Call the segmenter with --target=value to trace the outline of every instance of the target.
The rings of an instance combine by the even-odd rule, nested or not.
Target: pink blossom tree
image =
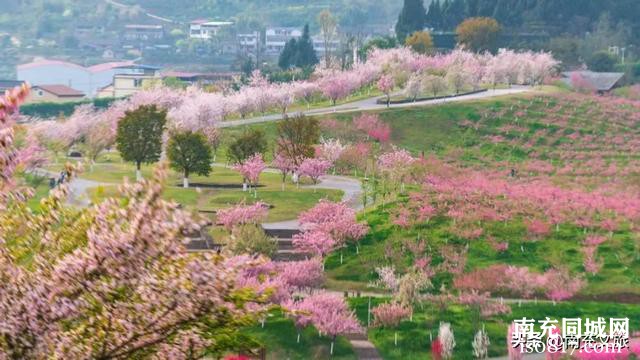
[[[90,170],[92,170],[96,160],[101,153],[113,145],[113,138],[110,133],[107,122],[95,122],[87,129],[82,148],[86,157],[90,162]]]
[[[595,93],[595,86],[579,72],[575,71],[577,72],[572,72],[570,76],[570,81],[569,79],[571,85],[576,91],[584,93]]]
[[[322,259],[320,258],[311,258],[313,259],[281,263],[280,276],[282,282],[292,288],[303,291],[312,289],[321,286],[324,281],[324,273]]]
[[[332,165],[336,162],[347,146],[343,145],[339,139],[321,139],[321,143],[316,148],[316,157],[330,162]]]
[[[368,224],[357,222],[355,210],[351,209],[344,202],[336,203],[325,200],[321,200],[317,205],[299,215],[298,220],[303,229],[320,231],[329,234],[339,246],[349,240],[356,242],[368,233]]]
[[[391,136],[391,128],[388,124],[381,122],[377,126],[370,128],[367,132],[368,136],[380,143],[384,143],[388,142]]]
[[[323,159],[313,158],[304,159],[298,168],[298,172],[300,176],[306,176],[310,178],[313,182],[313,183],[317,185],[320,177],[326,174],[328,169],[332,166],[331,162]]]
[[[390,105],[391,97],[390,98],[391,92],[395,86],[395,82],[392,76],[388,75],[384,75],[382,76],[381,76],[377,83],[377,87],[381,92],[385,94],[387,107],[391,106]]]
[[[344,335],[354,333],[362,333],[363,330],[354,313],[349,310],[343,298],[335,295],[326,294],[319,294],[314,301],[315,311],[314,310],[313,324],[320,332],[331,337],[332,341],[330,350],[330,354],[333,354],[334,344],[338,335]]]
[[[386,303],[378,306],[372,309],[371,311],[374,316],[374,326],[390,327],[391,328],[397,327],[403,319],[408,318],[410,314],[410,309],[403,306],[397,303]]]
[[[266,167],[261,154],[254,154],[243,162],[234,166],[233,169],[239,172],[243,177],[243,183],[246,184],[248,183],[250,187],[258,185],[260,175]]]
[[[331,336],[332,341],[330,353],[333,354],[334,344],[337,336],[352,333],[361,333],[363,330],[353,313],[349,310],[347,305],[342,297],[324,292],[318,292],[296,302],[290,302],[284,307],[292,311],[298,330],[298,343],[300,336],[300,330],[308,325],[313,324],[321,334],[325,334]]]
[[[288,311],[287,315],[293,319],[297,332],[297,343],[300,343],[301,333],[304,329],[313,324],[313,319],[315,307],[313,306],[315,305],[312,297],[307,297],[303,299],[296,301],[290,300],[284,304],[284,308]]]
[[[211,146],[213,154],[213,161],[216,162],[216,155],[217,151],[220,146],[222,137],[220,132],[217,127],[210,126],[202,129],[202,132],[205,136],[209,145]]]
[[[303,81],[305,82],[298,82],[294,84],[294,93],[296,98],[303,99],[307,105],[307,108],[309,111],[311,102],[316,95],[320,92],[319,88],[317,84],[313,82]]]
[[[275,105],[280,108],[283,115],[286,115],[288,107],[294,103],[296,96],[294,85],[286,83],[277,86],[273,88],[273,100]]]
[[[271,165],[279,171],[282,177],[282,182],[281,186],[283,191],[285,190],[285,186],[286,178],[288,174],[293,174],[297,168],[294,161],[287,157],[282,154],[278,153],[272,161]]]
[[[232,267],[210,256],[192,257],[184,248],[185,232],[199,228],[199,224],[175,204],[162,200],[163,184],[167,176],[166,166],[158,169],[153,180],[123,185],[121,194],[127,201],[111,199],[86,209],[69,209],[64,205],[69,189],[68,183],[77,170],[70,164],[66,170],[66,181],[42,201],[39,213],[31,212],[26,203],[31,191],[15,187],[14,172],[24,159],[14,143],[14,114],[29,92],[26,86],[22,89],[10,91],[0,102],[0,226],[3,230],[0,246],[0,278],[4,279],[0,289],[1,329],[0,354],[8,358],[34,359],[47,358],[135,358],[180,354],[190,349],[197,358],[207,353],[223,353],[230,349],[199,330],[205,327],[214,332],[234,333],[242,327],[235,318],[250,320],[253,316],[246,309],[256,299],[235,296],[241,288],[237,286],[236,275],[247,263],[237,263]],[[38,244],[30,248],[28,266],[23,255],[7,243]]]
[[[350,94],[354,87],[353,80],[350,76],[346,76],[343,74],[339,73],[332,75],[323,77],[320,81],[319,84],[320,89],[324,96],[331,100],[332,105],[335,106],[337,101],[345,97]]]
[[[218,210],[216,214],[216,224],[224,226],[228,231],[232,230],[234,226],[245,224],[257,224],[262,221],[265,220],[268,214],[268,206],[260,201],[252,205],[248,205],[240,204],[230,208]]]
[[[573,277],[569,274],[568,269],[552,269],[547,271],[544,276],[545,280],[546,295],[553,301],[560,301],[568,299],[574,296],[585,284],[585,282],[581,276]]]
[[[317,230],[310,230],[312,231],[307,231],[294,235],[292,241],[297,252],[314,256],[324,257],[335,249],[336,245],[336,241],[326,232]]]
[[[363,114],[353,119],[353,122],[356,129],[362,131],[367,135],[367,139],[372,138],[377,141],[381,143],[387,142],[390,139],[391,129],[389,125],[383,122],[377,114]]]
[[[387,304],[382,304],[372,309],[371,311],[374,317],[374,326],[379,326],[389,328],[397,328],[401,321],[409,317],[412,311],[409,308],[397,303],[385,303]],[[397,330],[394,334],[394,343],[397,347]]]
[[[378,167],[384,176],[395,182],[400,182],[403,190],[404,188],[404,183],[406,180],[412,165],[417,161],[408,151],[401,149],[400,150],[396,150],[380,155],[378,159]]]

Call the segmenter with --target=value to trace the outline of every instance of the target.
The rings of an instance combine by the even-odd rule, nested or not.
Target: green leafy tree
[[[206,136],[199,132],[186,131],[176,133],[171,136],[168,146],[167,153],[172,168],[183,173],[183,184],[184,188],[189,188],[189,175],[193,173],[204,176],[208,176],[211,171],[212,153],[212,147],[208,144]]]
[[[188,84],[187,82],[183,81],[176,77],[168,77],[164,79],[163,78],[162,82],[164,86],[174,89],[183,89],[187,88]]]
[[[417,31],[406,38],[405,45],[409,46],[416,52],[421,54],[425,54],[432,50],[433,46],[433,41],[431,36],[429,32],[423,31]]]
[[[426,11],[424,7],[423,0],[404,0],[404,5],[399,15],[395,28],[397,38],[400,43],[404,43],[407,36],[417,31],[421,31],[425,28]]]
[[[123,160],[136,163],[136,179],[141,180],[141,165],[144,163],[153,163],[158,161],[160,157],[162,149],[162,137],[166,121],[166,110],[160,110],[154,105],[144,105],[135,110],[125,112],[124,118],[120,120],[118,124],[116,140],[117,148],[121,155]]]
[[[359,57],[362,59],[366,59],[368,54],[373,48],[382,49],[386,49],[395,48],[398,44],[396,37],[386,36],[382,37],[377,37],[367,41],[364,45],[359,51]]]
[[[290,68],[295,65],[296,58],[298,49],[298,44],[296,39],[292,38],[286,43],[284,48],[280,54],[278,62],[278,65],[281,69],[286,70]]]
[[[304,68],[310,67],[317,64],[319,61],[317,55],[313,46],[312,40],[310,36],[309,26],[307,23],[304,28],[303,34],[301,38],[297,41],[297,47],[295,57],[295,64],[297,67]]]
[[[227,156],[230,161],[237,164],[244,163],[245,160],[257,153],[263,155],[267,148],[267,141],[264,134],[261,130],[253,129],[244,132],[239,136],[234,139],[227,149]]]
[[[428,27],[438,29],[442,28],[442,13],[440,1],[432,1],[429,6],[429,9],[425,19],[425,25]]]
[[[600,72],[612,72],[614,69],[616,63],[616,59],[606,51],[597,52],[590,57],[587,62],[588,68],[593,71]]]
[[[278,123],[277,131],[278,133],[278,146],[277,153],[291,160],[297,168],[305,158],[313,157],[315,152],[314,145],[318,143],[320,135],[320,129],[318,120],[314,118],[310,118],[301,114],[291,118],[287,117],[282,121]]]
[[[469,18],[462,22],[456,29],[457,40],[459,44],[473,51],[479,52],[488,50],[492,50],[495,46],[501,27],[495,19],[486,17],[482,17],[478,18]]]
[[[254,255],[259,254],[271,257],[276,251],[278,247],[277,239],[267,236],[261,226],[254,224],[245,224],[234,227],[231,234],[228,238],[226,246],[232,254],[236,255],[249,254]]]

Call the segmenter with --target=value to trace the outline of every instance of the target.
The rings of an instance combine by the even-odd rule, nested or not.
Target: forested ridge
[[[640,2],[635,0],[481,0],[441,0],[431,2],[428,8],[426,21],[429,27],[437,29],[453,29],[466,18],[479,16],[488,17],[493,17],[506,27],[533,30],[561,31],[577,34],[589,31],[602,15],[608,13],[614,23],[624,22],[638,30],[637,19],[640,15]]]

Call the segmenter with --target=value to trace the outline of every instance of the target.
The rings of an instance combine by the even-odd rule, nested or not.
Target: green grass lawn
[[[524,224],[520,221],[512,221],[505,223],[488,223],[483,225],[484,235],[478,239],[470,241],[462,239],[450,232],[451,224],[450,220],[445,218],[436,218],[427,223],[404,230],[390,223],[388,209],[394,209],[394,205],[388,205],[385,210],[380,208],[367,214],[365,218],[371,227],[370,233],[361,241],[358,255],[353,245],[341,251],[342,261],[340,253],[334,253],[327,260],[325,266],[329,280],[328,285],[337,290],[354,289],[366,290],[368,284],[377,278],[374,268],[385,265],[393,265],[401,274],[414,262],[413,255],[404,249],[406,240],[426,239],[428,246],[425,255],[433,257],[433,263],[437,265],[440,261],[439,249],[446,245],[454,245],[458,247],[469,246],[466,271],[487,267],[493,264],[507,264],[517,266],[528,266],[534,271],[543,272],[551,267],[566,266],[572,273],[584,273],[581,243],[586,235],[582,230],[570,225],[561,225],[558,231],[553,231],[546,237],[537,241],[528,240]],[[587,275],[588,284],[579,294],[584,297],[605,298],[615,295],[640,294],[640,259],[638,255],[635,235],[623,226],[620,231],[615,232],[612,237],[599,247],[598,255],[605,262],[600,272],[596,276]],[[452,285],[452,277],[447,274],[437,274],[433,280],[435,290],[444,284],[449,289]],[[509,241],[509,249],[504,252],[498,252],[491,247],[487,240],[489,236],[499,242]],[[386,254],[390,252],[394,255],[390,259]]]
[[[261,175],[260,182],[255,198],[253,192],[242,192],[242,177],[235,171],[229,168],[219,166],[215,166],[209,176],[194,176],[190,179],[192,187],[188,189],[181,188],[182,182],[180,175],[171,170],[164,196],[194,210],[211,211],[232,206],[242,201],[250,204],[260,200],[272,206],[267,221],[282,221],[296,218],[300,212],[313,207],[320,199],[327,198],[335,202],[342,198],[342,191],[323,189],[318,190],[299,188],[287,181],[284,192],[282,191],[281,176],[276,173],[266,172]],[[100,161],[91,168],[85,166],[85,171],[79,175],[83,178],[105,184],[91,190],[90,194],[91,200],[95,203],[106,197],[118,196],[117,186],[126,178],[135,180],[135,171],[133,165],[121,162],[116,153],[109,153],[101,156]],[[154,166],[144,166],[142,170],[143,176],[147,177],[152,176]],[[61,165],[51,165],[47,168],[52,171],[57,171]]]
[[[292,320],[287,319],[276,313],[275,316],[267,319],[263,328],[258,325],[247,330],[246,334],[255,338],[266,347],[267,353],[267,359],[274,360],[288,359],[295,360],[312,360],[329,359],[346,360],[357,359],[348,340],[343,337],[338,337],[334,346],[334,353],[332,357],[330,354],[330,338],[318,335],[318,331],[311,327],[306,328],[301,334],[300,343],[297,343],[297,331]]]
[[[379,114],[382,120],[389,124],[392,130],[391,135],[391,142],[395,145],[406,149],[417,155],[423,152],[445,156],[452,153],[457,153],[464,149],[466,158],[474,163],[478,163],[480,158],[487,156],[498,160],[511,158],[522,161],[524,154],[523,150],[516,147],[508,148],[492,145],[481,147],[476,146],[481,142],[481,134],[467,130],[459,126],[464,120],[479,119],[481,113],[489,109],[501,109],[510,107],[512,104],[532,98],[534,94],[514,94],[501,97],[420,107],[396,108],[366,112]],[[229,139],[247,129],[261,129],[270,143],[275,142],[277,137],[277,122],[270,122],[223,129],[223,138]],[[349,123],[363,112],[341,113],[317,116],[319,120],[332,119]],[[226,157],[226,143],[218,150],[218,161],[223,162]],[[325,131],[322,136],[329,137],[339,137],[343,135]],[[554,88],[539,91],[535,94],[555,92]],[[266,158],[270,159],[273,154],[267,153]]]
[[[23,177],[24,183],[34,190],[34,196],[27,201],[27,204],[30,209],[37,212],[40,208],[40,200],[44,197],[48,195],[50,188],[49,189],[48,177],[37,176],[30,174],[24,174]]]
[[[586,302],[568,302],[553,304],[549,302],[511,304],[512,314],[493,317],[489,319],[480,319],[477,309],[456,305],[448,305],[445,309],[429,303],[416,306],[412,321],[404,320],[397,329],[379,328],[371,328],[368,333],[369,339],[376,347],[385,360],[424,359],[431,359],[430,349],[431,337],[436,338],[440,322],[450,322],[455,338],[454,360],[472,359],[472,343],[475,333],[484,326],[490,340],[489,357],[506,355],[507,351],[506,339],[508,326],[513,320],[525,317],[529,319],[543,320],[547,317],[561,321],[562,318],[581,318],[584,324],[586,318],[594,319],[603,316],[607,322],[609,318],[630,318],[630,331],[640,331],[640,324],[632,319],[640,317],[640,306],[614,303]],[[363,324],[367,323],[368,298],[353,298],[349,301]],[[385,299],[371,299],[373,308],[378,303],[388,301]],[[398,346],[394,345],[394,335],[398,332]]]

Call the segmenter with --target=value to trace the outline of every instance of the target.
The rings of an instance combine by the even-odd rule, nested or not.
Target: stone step
[[[295,252],[292,250],[285,250],[283,251],[279,251],[271,258],[275,261],[297,261],[304,260],[308,258],[307,254],[299,253]]]
[[[287,229],[264,229],[265,232],[268,236],[280,239],[290,239],[296,234],[300,233],[300,231],[299,230]]]
[[[368,339],[368,334],[362,333],[360,334],[347,334],[346,337],[350,342],[356,355],[359,360],[383,360],[379,353],[375,347]]]
[[[279,245],[278,243],[278,250],[284,251],[289,250],[294,250],[294,248],[293,244],[289,243],[283,243],[285,244],[280,243]]]

